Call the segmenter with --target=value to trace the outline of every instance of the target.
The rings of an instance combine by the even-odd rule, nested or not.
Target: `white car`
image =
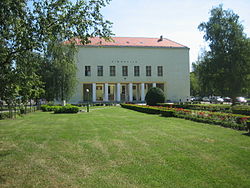
[[[210,98],[210,103],[219,103],[223,104],[224,101],[223,98],[215,96]]]
[[[247,103],[247,100],[243,97],[236,97],[236,101],[242,103]]]

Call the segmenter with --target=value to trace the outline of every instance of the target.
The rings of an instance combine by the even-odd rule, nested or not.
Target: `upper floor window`
[[[89,66],[85,66],[85,76],[91,76],[91,67]]]
[[[151,66],[146,66],[146,76],[151,76]]]
[[[128,76],[128,66],[122,66],[122,75],[124,76]]]
[[[116,74],[115,66],[110,66],[110,76],[115,76]]]
[[[139,66],[134,66],[134,76],[140,76],[140,71]]]
[[[163,76],[163,66],[158,66],[157,68],[157,72],[158,76]]]
[[[97,76],[103,76],[103,66],[97,66]]]

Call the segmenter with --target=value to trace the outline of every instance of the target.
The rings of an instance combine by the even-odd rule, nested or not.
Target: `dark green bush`
[[[250,117],[250,106],[244,105],[237,105],[235,106],[234,106],[231,108],[233,113],[236,114],[249,115]]]
[[[60,106],[55,106],[45,105],[41,105],[41,110],[45,112],[50,112],[54,111],[58,108],[60,108]]]
[[[160,109],[156,107],[146,106],[141,105],[127,104],[121,104],[122,107],[125,108],[133,110],[140,112],[151,114],[161,114],[163,116],[167,117],[171,117],[173,116],[173,112],[172,110]]]
[[[67,105],[65,106],[56,106],[58,107],[54,109],[54,113],[78,113],[79,111],[79,107],[71,105]]]
[[[231,106],[229,105],[213,104],[186,104],[188,103],[180,104],[171,104],[163,103],[159,103],[156,105],[161,106],[173,108],[180,108],[196,110],[208,111],[215,112],[223,112],[230,113],[231,111]]]
[[[163,103],[165,101],[165,97],[163,92],[160,88],[154,87],[152,88],[150,88],[145,97],[145,99],[147,103],[147,105],[154,106],[158,103]]]
[[[0,113],[0,120],[6,119],[11,117],[10,116],[9,112],[4,112]]]

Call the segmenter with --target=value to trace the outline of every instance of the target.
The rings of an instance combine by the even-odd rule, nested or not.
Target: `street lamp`
[[[89,89],[86,89],[87,95],[87,112],[89,112]]]

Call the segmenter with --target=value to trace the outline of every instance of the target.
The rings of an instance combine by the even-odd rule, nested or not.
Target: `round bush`
[[[154,87],[152,87],[147,93],[145,97],[145,98],[147,105],[148,105],[152,106],[157,104],[158,103],[164,103],[165,101],[165,97],[163,92],[160,88]]]

